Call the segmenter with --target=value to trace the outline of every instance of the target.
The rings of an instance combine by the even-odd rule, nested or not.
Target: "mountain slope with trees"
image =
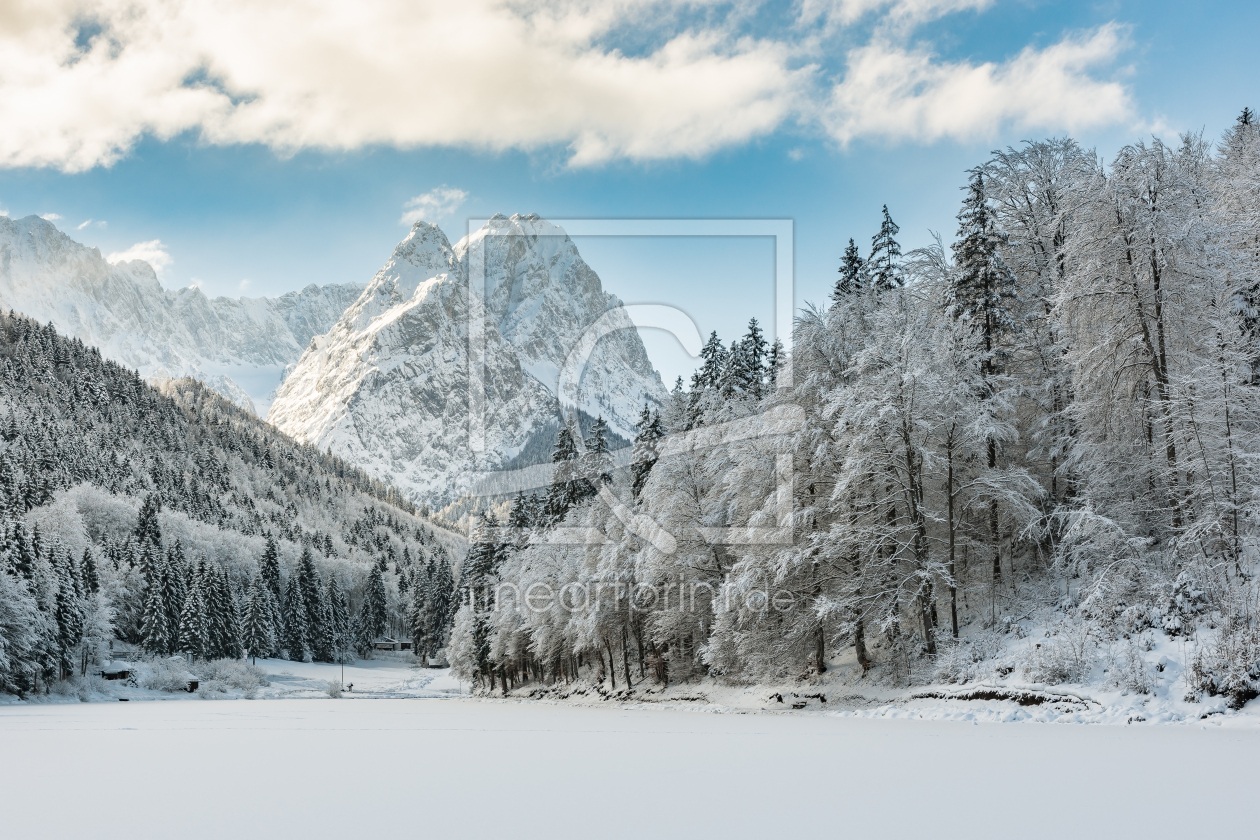
[[[0,316],[0,608],[0,691],[26,693],[82,674],[118,640],[158,656],[180,653],[207,659],[278,655],[333,661],[364,650],[382,633],[410,634],[409,613],[429,612],[424,636],[432,653],[442,646],[461,538],[436,527],[390,488],[329,454],[298,444],[192,379],[174,380],[155,388],[80,342],[11,312]]]

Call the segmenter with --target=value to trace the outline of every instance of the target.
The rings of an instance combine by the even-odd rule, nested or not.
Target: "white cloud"
[[[106,258],[109,263],[117,263],[134,260],[142,260],[149,263],[158,274],[174,261],[159,238],[149,241],[137,243],[124,251],[111,253]]]
[[[877,12],[882,13],[881,23],[885,26],[905,26],[937,19],[948,14],[965,11],[983,11],[993,5],[994,0],[802,0],[800,17],[801,23],[810,24],[822,21],[832,25],[850,25]]]
[[[404,211],[400,219],[400,224],[411,225],[420,220],[427,220],[431,221],[448,216],[456,211],[468,197],[468,193],[461,189],[450,187],[444,184],[408,200],[403,207]]]
[[[644,159],[700,154],[771,131],[790,114],[796,91],[808,81],[808,72],[788,67],[789,48],[771,41],[735,37],[719,28],[685,29],[645,55],[628,55],[599,43],[610,30],[643,19],[664,2],[557,2],[532,11],[500,0],[359,0],[276,0],[262,6],[252,0],[98,0],[89,16],[100,32],[84,50],[74,46],[84,20],[81,0],[29,0],[0,16],[0,166],[54,166],[73,172],[116,161],[145,133],[164,140],[191,129],[211,143],[263,143],[282,151],[310,148],[345,150],[371,145],[463,145],[491,149],[571,145],[575,161],[594,163],[616,157]]]
[[[857,137],[879,137],[930,142],[944,138],[961,140],[990,136],[1006,125],[1048,130],[1075,130],[1132,118],[1132,104],[1126,87],[1114,81],[1100,81],[1089,74],[1092,69],[1111,63],[1126,44],[1122,27],[1107,25],[1039,50],[1030,46],[1005,63],[941,62],[927,51],[878,40],[850,52],[846,75],[835,87],[823,120],[833,137],[844,144]]]
[[[94,226],[102,229],[107,227],[107,222],[103,220],[98,220],[88,219],[76,226],[76,230],[82,230],[90,226]]]
[[[1052,47],[997,66],[940,62],[912,38],[915,26],[953,12],[986,9],[994,0],[807,0],[792,10],[755,0],[551,0],[537,5],[508,0],[270,0],[93,0],[10,0],[0,13],[0,166],[49,166],[75,172],[118,161],[144,135],[166,140],[187,131],[212,144],[262,143],[284,154],[301,149],[354,150],[369,146],[454,146],[496,150],[566,146],[571,166],[699,156],[769,134],[784,125],[822,120],[839,137],[894,128],[866,94],[870,73],[911,87],[910,94],[924,103],[952,79],[974,71],[990,78],[975,125],[986,126],[992,111],[1020,110],[1000,98],[1032,89],[1039,100],[1037,68],[1064,91],[1098,91],[1092,62],[1064,59]],[[871,43],[849,55],[850,71],[833,93],[823,74],[841,58],[821,32],[870,19],[877,21]],[[780,16],[796,27],[748,27],[757,13]],[[910,61],[912,67],[898,75],[883,59]],[[1047,107],[1038,112],[1049,121],[1073,114]],[[634,33],[623,50],[618,38]]]
[[[46,213],[39,216],[47,221],[55,221],[59,220],[63,218],[62,216],[56,213]]]
[[[249,279],[243,279],[239,282],[238,287],[239,291],[244,292],[252,285],[252,281]],[[197,283],[201,283],[198,279]]]

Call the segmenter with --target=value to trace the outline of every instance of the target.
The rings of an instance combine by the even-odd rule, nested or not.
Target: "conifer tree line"
[[[422,607],[451,576],[452,551],[460,543],[398,501],[396,493],[333,457],[299,445],[189,379],[154,388],[78,342],[12,313],[0,316],[0,662],[0,692],[25,694],[84,676],[115,647],[154,656],[180,655],[203,659],[279,656],[329,662],[367,654],[378,636],[408,628],[413,578],[421,580]],[[434,656],[444,644],[449,616],[439,609],[425,631]]]
[[[710,676],[736,682],[818,677],[839,660],[871,679],[948,679],[975,636],[1006,632],[1023,620],[1084,627],[1095,645],[1155,632],[1195,639],[1193,691],[1244,697],[1260,688],[1260,631],[1255,623],[1260,423],[1260,129],[1248,110],[1217,143],[1196,135],[1132,143],[1106,163],[1068,138],[1000,150],[965,175],[953,241],[905,252],[887,206],[865,256],[856,239],[840,240],[838,272],[827,304],[799,312],[792,338],[790,386],[778,387],[783,346],[768,346],[757,323],[728,347],[712,334],[688,388],[679,380],[660,415],[644,411],[626,474],[580,464],[570,432],[559,435],[554,483],[546,494],[516,499],[507,529],[485,516],[464,568],[449,654],[456,673],[488,689],[583,678],[622,688]],[[656,593],[651,601],[611,595],[538,607],[488,594],[503,587]],[[800,422],[709,448],[675,443],[743,421],[789,416]],[[741,542],[715,535],[722,528],[791,526],[790,544]],[[596,491],[603,484],[630,510],[616,512]],[[669,590],[700,592],[693,600],[659,597]],[[785,487],[776,464],[789,458],[791,481]]]

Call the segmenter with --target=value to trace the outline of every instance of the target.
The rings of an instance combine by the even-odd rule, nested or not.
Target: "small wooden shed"
[[[126,680],[132,678],[132,664],[123,662],[112,662],[101,667],[100,676],[107,681]]]
[[[414,645],[409,641],[402,641],[388,637],[375,640],[373,644],[373,649],[384,651],[411,651]]]

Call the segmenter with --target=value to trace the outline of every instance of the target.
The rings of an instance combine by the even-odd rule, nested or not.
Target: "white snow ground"
[[[285,698],[326,697],[329,681],[340,681],[345,686],[352,686],[343,696],[359,698],[391,698],[442,697],[461,693],[461,684],[449,676],[448,669],[421,668],[410,663],[410,655],[396,658],[384,653],[374,660],[357,660],[354,664],[345,666],[322,663],[301,663],[275,659],[257,661],[258,666],[265,669],[270,686],[258,690],[258,698]]]
[[[221,702],[28,704],[0,707],[0,825],[8,838],[439,837],[498,835],[514,837],[1023,837],[1027,838],[1247,836],[1254,827],[1260,729],[1211,726],[1043,726],[781,715],[711,715],[663,710],[599,709],[520,703],[425,699],[359,701],[322,699]]]

